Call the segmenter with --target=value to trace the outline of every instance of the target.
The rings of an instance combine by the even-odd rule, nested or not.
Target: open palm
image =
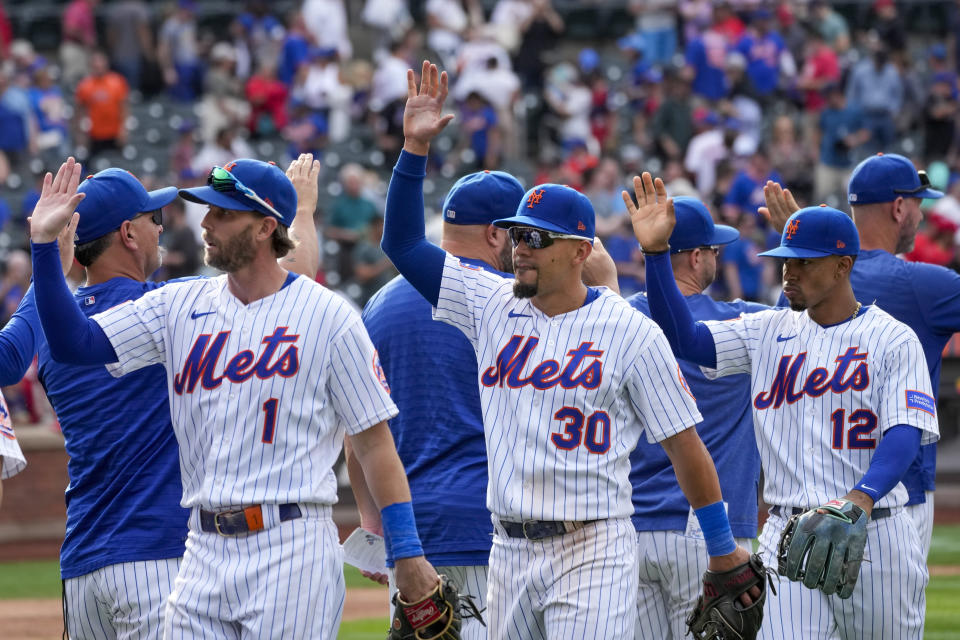
[[[649,252],[660,252],[669,249],[669,239],[676,222],[672,197],[668,199],[663,181],[659,178],[652,179],[650,172],[643,172],[642,177],[634,176],[633,182],[637,203],[636,206],[627,190],[621,193],[630,216],[635,235],[644,251]]]
[[[403,120],[403,130],[406,140],[415,142],[421,145],[427,145],[454,118],[452,114],[442,115],[443,106],[448,93],[448,80],[446,72],[440,73],[435,65],[425,60],[422,69],[420,86],[418,91],[413,70],[407,70],[408,93]]]
[[[52,242],[70,222],[78,204],[84,198],[84,194],[77,193],[82,167],[71,156],[59,169],[55,177],[48,172],[44,178],[40,197],[29,219],[31,238],[36,243]]]

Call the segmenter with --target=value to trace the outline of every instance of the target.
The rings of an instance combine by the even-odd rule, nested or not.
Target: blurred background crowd
[[[926,169],[933,184],[949,194],[930,206],[910,259],[960,267],[960,147],[957,140],[960,1],[820,0],[355,0],[149,2],[142,0],[0,1],[0,324],[14,311],[30,280],[26,219],[38,198],[41,177],[72,153],[89,174],[113,165],[131,170],[149,187],[202,185],[211,167],[238,157],[254,157],[282,164],[308,150],[323,160],[318,217],[324,260],[318,279],[361,304],[396,273],[379,247],[386,182],[402,143],[402,113],[407,87],[404,71],[427,57],[451,74],[450,108],[458,116],[432,150],[425,190],[429,230],[438,236],[440,204],[455,178],[478,169],[502,169],[517,175],[525,185],[556,181],[584,191],[596,207],[598,233],[617,263],[623,295],[644,289],[643,264],[619,195],[632,176],[645,169],[663,177],[671,195],[693,195],[706,202],[717,219],[740,228],[742,239],[722,250],[720,276],[709,292],[716,297],[774,301],[779,293],[777,265],[756,255],[777,240],[757,211],[767,178],[791,188],[801,205],[822,202],[846,209],[845,190],[850,171],[862,157],[880,151],[903,153]],[[164,265],[154,278],[165,279],[203,272],[199,224],[205,207],[179,201],[164,210]],[[18,408],[34,412],[29,388]]]

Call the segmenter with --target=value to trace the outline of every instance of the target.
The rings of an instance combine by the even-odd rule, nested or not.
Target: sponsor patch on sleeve
[[[380,384],[389,395],[390,392],[390,388],[383,368],[380,361],[378,351],[375,350],[373,360],[372,362],[373,370]]]
[[[936,404],[933,398],[929,395],[919,391],[913,390],[906,390],[906,407],[923,411],[933,416],[936,416]]]

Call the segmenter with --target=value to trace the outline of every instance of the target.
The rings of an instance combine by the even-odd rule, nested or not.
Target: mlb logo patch
[[[95,302],[95,296],[91,295],[92,296],[86,296],[84,299],[84,305],[87,306],[93,305]]]
[[[456,215],[456,211],[452,209],[448,209],[446,213],[446,217],[451,220],[455,219]]]
[[[929,395],[916,390],[906,390],[906,407],[919,410],[927,413],[932,416],[936,416],[936,404],[933,398]]]

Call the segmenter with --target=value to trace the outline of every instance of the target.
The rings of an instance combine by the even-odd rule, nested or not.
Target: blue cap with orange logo
[[[802,208],[796,212],[789,218],[782,234],[780,246],[758,255],[785,258],[819,258],[831,255],[844,255],[857,256],[860,250],[859,236],[853,220],[843,212],[825,205]]]
[[[80,216],[75,236],[76,243],[82,245],[101,237],[119,228],[124,221],[133,219],[141,214],[161,209],[177,199],[177,189],[172,186],[148,192],[139,180],[127,170],[116,168],[108,168],[86,178],[78,187],[77,191],[86,195],[76,208]]]
[[[517,226],[525,226],[577,237],[593,243],[595,232],[595,214],[592,205],[586,196],[566,185],[552,184],[541,184],[527,191],[520,203],[515,216],[496,220],[492,223],[497,227],[506,228]]]

